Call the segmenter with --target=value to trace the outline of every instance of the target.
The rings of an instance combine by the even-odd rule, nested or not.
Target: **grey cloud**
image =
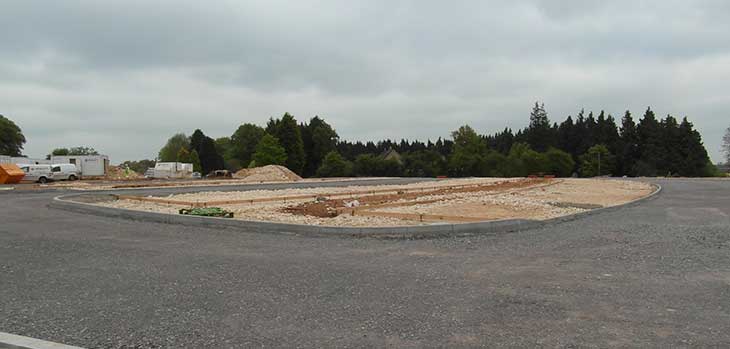
[[[263,123],[269,117],[292,111],[300,120],[319,114],[333,123],[344,138],[436,138],[466,122],[485,132],[525,126],[531,102],[544,99],[554,120],[559,120],[582,109],[604,109],[619,117],[626,108],[639,115],[650,104],[662,114],[688,115],[702,131],[711,154],[718,160],[719,132],[725,119],[717,114],[730,106],[722,88],[730,76],[730,25],[726,20],[730,7],[725,1],[548,1],[370,1],[252,2],[230,1],[24,1],[5,1],[0,16],[4,28],[0,38],[0,112],[19,122],[28,136],[27,152],[36,155],[45,154],[54,146],[90,143],[118,159],[153,156],[168,135],[200,127],[215,136],[228,135],[241,122]]]

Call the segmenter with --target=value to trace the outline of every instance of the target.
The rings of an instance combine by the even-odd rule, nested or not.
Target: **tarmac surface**
[[[543,228],[489,236],[411,240],[394,240],[302,237],[139,222],[48,209],[47,204],[61,192],[3,192],[0,196],[0,331],[83,347],[438,347],[500,347],[596,347],[619,346],[644,347],[730,347],[730,180],[656,180],[663,188],[662,194],[641,204]]]

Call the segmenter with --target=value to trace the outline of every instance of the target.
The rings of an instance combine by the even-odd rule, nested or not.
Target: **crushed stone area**
[[[415,183],[403,185],[352,186],[342,187],[224,192],[208,192],[171,195],[164,198],[178,201],[199,202],[254,199],[303,195],[331,195],[340,199],[328,198],[322,202],[311,198],[277,201],[222,205],[218,206],[235,213],[235,219],[326,226],[378,227],[424,225],[434,222],[414,220],[411,215],[439,215],[477,218],[481,220],[522,219],[548,219],[581,212],[596,208],[618,205],[649,195],[654,189],[650,184],[624,180],[602,179],[581,179],[470,178]],[[127,200],[118,200],[96,203],[99,205],[118,208],[176,214],[182,206]],[[318,214],[316,210],[308,211],[299,208],[319,205],[323,203],[337,203],[326,209],[325,214]],[[461,185],[479,185],[474,190],[430,190],[431,187],[444,188]],[[361,205],[354,207],[355,213],[338,211],[342,205],[357,200]],[[347,193],[369,191],[393,190],[389,193],[347,195]],[[423,196],[416,193],[412,189],[423,189]],[[368,215],[358,215],[359,210],[368,211]],[[379,211],[389,216],[378,216]],[[409,217],[391,217],[400,214]]]
[[[543,220],[577,213],[597,208],[614,206],[635,200],[650,194],[653,190],[652,186],[646,183],[620,180],[584,179],[562,179],[559,183],[526,190],[512,191],[494,194],[488,194],[477,192],[454,195],[447,195],[436,197],[423,197],[424,202],[439,199],[439,201],[407,206],[377,209],[379,211],[400,213],[454,215],[482,217],[488,219],[502,219],[519,218]]]

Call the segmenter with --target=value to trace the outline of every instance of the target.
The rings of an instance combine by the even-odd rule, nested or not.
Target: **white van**
[[[60,164],[55,164],[51,165],[52,177],[53,180],[68,180],[72,181],[76,180],[80,178],[80,173],[75,165],[70,163],[64,163]]]
[[[22,169],[25,174],[23,181],[30,181],[42,183],[46,183],[54,178],[51,169],[51,165],[20,164],[16,165]]]

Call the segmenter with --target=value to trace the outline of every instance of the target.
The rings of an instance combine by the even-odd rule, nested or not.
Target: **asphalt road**
[[[656,347],[730,347],[730,181],[696,180],[659,180],[665,190],[656,198],[641,205],[544,228],[500,235],[411,241],[366,239],[300,237],[136,222],[64,212],[45,207],[54,193],[17,193],[0,195],[0,331],[87,347],[429,347],[442,346],[596,347],[619,346]]]

